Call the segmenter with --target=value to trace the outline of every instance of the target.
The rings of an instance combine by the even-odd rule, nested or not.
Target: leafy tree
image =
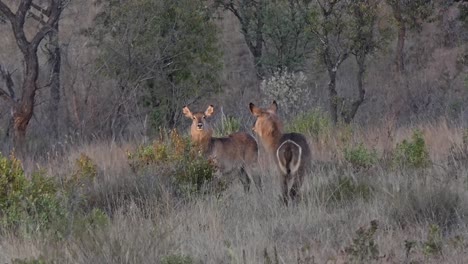
[[[266,0],[216,0],[217,5],[222,7],[232,13],[238,20],[241,26],[241,30],[247,45],[252,55],[259,79],[264,79],[267,74],[272,74],[279,70],[287,69],[293,72],[301,69],[305,60],[312,50],[313,42],[312,34],[307,29],[307,14],[303,9],[308,9],[308,1],[286,0],[278,0],[274,1]]]
[[[217,44],[217,31],[203,0],[144,0],[128,1],[108,0],[103,2],[103,11],[96,19],[96,26],[92,31],[88,31],[94,38],[101,51],[99,61],[104,73],[117,80],[121,90],[127,91],[131,88],[137,89],[139,103],[150,110],[154,127],[165,126],[172,127],[176,125],[183,105],[194,102],[209,93],[219,89],[218,74],[220,67],[220,55]]]
[[[358,98],[355,100],[341,112],[342,117],[345,123],[350,123],[355,116],[360,106],[364,101],[365,97],[365,90],[364,83],[365,73],[367,69],[367,58],[374,53],[380,48],[386,45],[389,38],[388,31],[385,29],[378,33],[376,29],[378,9],[378,0],[356,0],[351,3],[349,11],[351,12],[353,22],[351,23],[350,32],[351,43],[350,52],[354,57],[358,66],[357,77]]]
[[[261,60],[263,55],[264,35],[264,13],[265,7],[269,0],[215,0],[216,6],[220,6],[232,13],[238,20],[241,26],[241,31],[244,37],[244,39],[253,57],[255,67],[257,71],[257,75],[259,79],[263,79],[264,75],[264,68]]]
[[[404,48],[408,30],[420,30],[422,25],[423,21],[429,18],[432,13],[434,1],[430,0],[386,0],[386,3],[391,7],[396,24],[397,28],[397,41],[395,62],[396,66],[396,70],[399,74],[404,71]]]
[[[309,5],[300,1],[292,0],[279,0],[268,2],[265,8],[264,23],[264,45],[265,51],[262,60],[263,64],[270,75],[279,70],[287,70],[293,72],[303,69],[303,65],[307,57],[312,53],[315,40],[311,32],[307,30],[307,14],[303,11],[308,9]]]
[[[308,23],[311,31],[319,41],[320,45],[318,45],[316,51],[320,60],[326,67],[329,79],[328,86],[330,110],[333,123],[338,123],[338,107],[340,103],[340,98],[336,89],[336,82],[337,72],[342,63],[350,56],[351,40],[349,36],[349,25],[350,17],[348,12],[349,4],[346,0],[316,0],[314,5],[310,12]]]
[[[338,123],[340,115],[345,123],[349,123],[352,121],[359,108],[365,99],[364,79],[367,63],[366,59],[380,47],[385,44],[386,36],[385,32],[377,32],[376,29],[378,0],[358,0],[354,1],[342,0],[316,0],[314,5],[310,8],[308,21],[309,29],[318,40],[319,45],[316,46],[316,50],[319,60],[326,68],[329,79],[328,86],[330,110],[332,119],[334,123]],[[343,62],[347,60],[350,56],[354,56],[358,67],[357,77],[358,83],[358,98],[351,102],[345,98],[339,96],[336,86],[337,73]]]

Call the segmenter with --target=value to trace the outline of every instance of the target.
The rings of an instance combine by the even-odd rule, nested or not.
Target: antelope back
[[[207,119],[213,115],[214,111],[214,107],[210,105],[205,112],[198,112],[192,113],[187,106],[182,109],[186,117],[192,119],[192,124],[190,129],[192,141],[202,147],[207,155],[215,158],[218,164],[226,169],[229,169],[241,166],[244,164],[252,164],[257,162],[258,150],[257,144],[254,138],[247,133],[239,132],[231,134],[227,137],[215,138],[212,137],[213,131]]]
[[[296,133],[287,133],[282,136],[280,140],[280,146],[276,152],[278,165],[282,171],[284,167],[285,168],[290,170],[286,172],[293,174],[302,171],[310,167],[311,159],[312,158],[310,148],[306,139],[302,134]]]
[[[231,168],[241,166],[244,164],[247,165],[253,165],[257,162],[258,156],[258,147],[256,142],[254,138],[250,135],[246,133],[242,132],[238,132],[232,134],[227,137],[217,138],[212,138],[212,144],[210,154],[214,157],[227,168]]]
[[[306,173],[311,164],[311,151],[306,139],[302,134],[296,133],[290,133],[284,134],[282,124],[277,114],[277,105],[274,100],[268,109],[264,109],[260,108],[251,103],[249,105],[251,113],[257,118],[253,129],[258,135],[267,153],[277,166],[281,175],[282,181],[281,185],[282,189],[283,200],[287,205],[290,198],[294,200],[300,196],[299,192],[303,182]]]
[[[301,167],[302,153],[302,147],[294,141],[288,139],[281,143],[276,152],[276,155],[278,163],[279,168],[283,175],[288,175],[299,170],[300,165]]]
[[[301,134],[297,133],[283,133],[283,125],[277,114],[277,104],[274,100],[268,108],[260,108],[251,103],[249,105],[251,113],[256,117],[256,120],[253,129],[260,139],[266,151],[275,161],[278,164],[280,171],[284,173],[290,170],[296,171],[302,168],[309,163],[311,156],[310,148],[305,137]]]

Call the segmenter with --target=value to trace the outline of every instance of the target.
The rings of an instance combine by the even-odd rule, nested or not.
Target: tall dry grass
[[[15,259],[29,259],[38,258],[57,263],[358,263],[361,257],[368,263],[461,263],[467,262],[468,235],[467,152],[462,137],[467,134],[463,127],[450,125],[443,121],[402,128],[388,126],[364,128],[336,128],[331,133],[310,140],[314,155],[314,167],[306,179],[303,190],[303,200],[294,206],[286,207],[281,203],[279,178],[269,170],[271,165],[263,163],[263,192],[244,193],[238,181],[233,181],[222,195],[198,195],[187,198],[180,198],[172,192],[168,177],[161,168],[155,167],[140,173],[133,172],[128,165],[126,150],[135,148],[133,144],[118,144],[114,142],[99,142],[70,148],[66,153],[52,157],[46,162],[34,165],[47,169],[48,174],[67,178],[74,169],[75,161],[83,153],[94,161],[100,172],[87,189],[90,198],[88,206],[102,209],[109,217],[109,224],[101,226],[88,226],[61,238],[48,234],[33,234],[23,237],[11,233],[0,238],[0,262],[8,263]],[[381,160],[366,170],[356,170],[343,158],[343,149],[348,145],[359,142],[370,148],[375,148],[379,156],[391,151],[401,140],[410,138],[415,128],[422,130],[432,162],[427,168],[391,167]],[[356,246],[357,229],[367,230],[374,219],[378,225],[375,235],[364,240],[363,247]],[[377,244],[377,255],[365,255],[371,242]],[[348,252],[353,245],[358,248],[359,256]],[[440,232],[434,235],[431,231],[435,224]],[[459,154],[454,163],[454,150]],[[173,260],[192,262],[167,262]]]

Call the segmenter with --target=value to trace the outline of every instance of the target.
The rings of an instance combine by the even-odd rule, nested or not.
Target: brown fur
[[[233,133],[226,137],[217,138],[212,137],[213,131],[207,119],[213,115],[214,111],[214,107],[210,105],[205,112],[198,112],[192,113],[186,105],[183,109],[183,112],[186,117],[192,119],[192,124],[190,130],[192,140],[203,152],[208,157],[214,159],[221,173],[227,173],[236,172],[240,173],[245,192],[249,190],[252,179],[254,178],[257,189],[261,187],[260,180],[257,175],[253,177],[258,159],[258,147],[254,138],[249,134],[242,132]]]
[[[311,151],[306,139],[302,134],[296,133],[288,133],[284,134],[282,123],[277,114],[277,105],[274,100],[268,109],[264,109],[257,107],[252,103],[249,105],[251,113],[257,118],[253,129],[259,137],[267,153],[277,166],[282,178],[282,192],[284,203],[288,203],[289,198],[295,199],[299,195],[299,191],[302,185],[304,177],[311,164]]]

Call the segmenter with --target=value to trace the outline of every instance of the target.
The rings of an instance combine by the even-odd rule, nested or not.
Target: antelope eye
[[[197,119],[195,118],[197,117],[193,117],[193,120]]]
[[[203,116],[203,119],[206,119],[206,116]]]

